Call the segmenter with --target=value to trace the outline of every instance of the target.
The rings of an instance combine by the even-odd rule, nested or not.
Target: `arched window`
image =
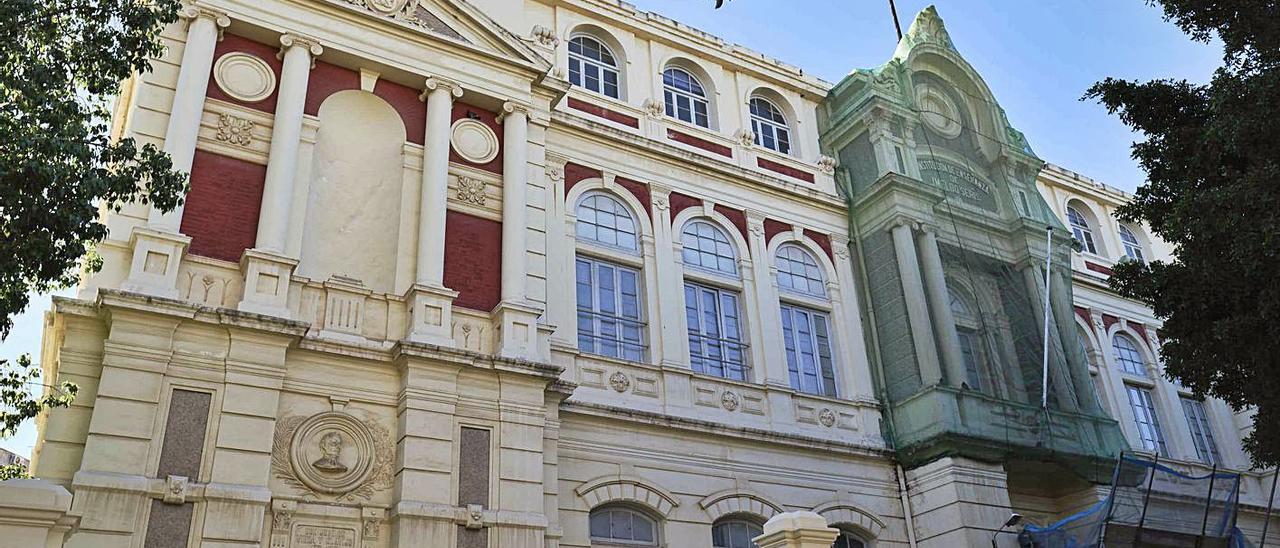
[[[602,193],[592,193],[580,200],[576,210],[577,221],[576,232],[578,238],[600,244],[632,251],[639,251],[635,221],[627,207],[614,198]]]
[[[836,387],[831,337],[832,331],[828,314],[808,306],[786,302],[786,292],[815,297],[825,297],[825,289],[822,274],[813,255],[793,242],[780,246],[776,254],[777,276],[784,300],[780,304],[784,343],[792,388],[810,394],[836,396]]]
[[[575,271],[579,351],[633,361],[644,361],[646,349],[640,291],[640,272],[636,267],[618,262],[618,258],[597,250],[592,254],[578,253],[575,262]],[[586,195],[580,200],[576,209],[577,218],[575,232],[579,240],[634,254],[639,252],[635,219],[624,205],[607,194],[597,192]]]
[[[985,357],[981,319],[967,299],[953,290],[949,290],[950,296],[950,306],[956,323],[955,327],[960,346],[961,355],[966,375],[963,383],[970,389],[982,392],[988,388],[984,382],[983,367]]]
[[[737,380],[747,380],[745,332],[742,320],[739,291],[712,284],[686,279],[684,290],[691,365],[694,371]],[[694,269],[732,278],[736,283],[738,272],[734,250],[723,230],[702,219],[687,223],[682,232],[683,260],[685,265]]]
[[[752,129],[755,135],[755,143],[766,148],[785,154],[789,154],[791,149],[789,129],[786,118],[781,109],[768,100],[761,97],[754,97],[749,101]]]
[[[707,95],[703,86],[698,79],[687,71],[679,68],[671,67],[663,71],[664,97],[666,115],[674,118],[706,128],[710,128],[709,107]]]
[[[639,511],[623,506],[605,506],[593,510],[590,515],[590,536],[593,544],[637,546],[658,546],[658,527],[656,521]]]
[[[1118,333],[1113,338],[1113,356],[1124,373],[1145,377],[1148,375],[1145,362],[1133,338],[1123,333]]]
[[[813,255],[796,244],[785,244],[779,248],[776,257],[777,274],[779,287],[782,289],[819,297],[825,296],[825,283],[820,269]]]
[[[578,35],[569,40],[569,79],[571,84],[614,98],[620,98],[618,62],[610,49],[597,39],[584,35]]]
[[[1127,258],[1141,263],[1145,261],[1142,246],[1136,235],[1128,226],[1121,224],[1119,227],[1119,235],[1123,245],[1125,254]]]
[[[712,535],[712,548],[755,548],[758,546],[750,540],[764,533],[762,525],[754,521],[739,517],[733,517],[720,520],[713,524]]]
[[[702,269],[732,276],[736,278],[738,274],[736,256],[727,236],[721,229],[706,221],[699,220],[688,223],[682,232],[683,260],[686,265],[692,265]]]
[[[1086,217],[1078,210],[1074,207],[1068,205],[1067,212],[1067,216],[1072,233],[1075,239],[1081,242],[1083,250],[1093,254],[1097,254],[1097,250],[1094,241],[1092,231]]]
[[[846,530],[841,529],[839,535],[832,545],[832,548],[865,548],[865,543],[856,535]]]

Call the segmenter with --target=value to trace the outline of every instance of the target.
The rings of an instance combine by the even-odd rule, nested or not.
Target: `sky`
[[[1130,192],[1144,181],[1143,173],[1130,157],[1130,144],[1138,138],[1098,103],[1079,100],[1089,86],[1106,76],[1140,80],[1170,78],[1206,82],[1221,60],[1221,46],[1192,42],[1173,25],[1162,20],[1161,11],[1136,0],[896,0],[904,33],[919,10],[934,2],[958,50],[983,77],[1015,127],[1023,132],[1040,158]],[[801,68],[834,84],[853,69],[879,66],[888,60],[897,44],[887,0],[727,0],[724,8],[713,10],[714,0],[632,0],[638,9],[655,12]],[[49,296],[36,296],[25,314],[15,318],[15,327],[9,338],[0,344],[0,359],[13,359],[24,352],[38,357],[43,312],[51,306]],[[35,443],[35,428],[29,421],[15,437],[0,441],[0,446],[28,457]]]

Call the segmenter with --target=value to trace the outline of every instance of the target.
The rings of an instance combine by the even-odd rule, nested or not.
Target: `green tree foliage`
[[[136,72],[150,70],[148,59],[163,53],[158,31],[177,19],[178,0],[0,0],[0,149],[0,342],[9,335],[13,317],[27,307],[29,292],[44,292],[76,283],[81,273],[100,267],[96,260],[83,260],[92,245],[106,237],[106,227],[98,221],[100,207],[118,209],[122,204],[141,201],[167,210],[176,207],[185,188],[185,174],[173,171],[169,157],[151,144],[140,146],[131,139],[112,140],[108,127],[110,99],[121,82]],[[42,397],[31,396],[38,371],[25,356],[14,363],[0,359],[0,438],[12,435],[18,424],[50,406],[66,405],[75,388],[47,389]]]
[[[1148,182],[1137,190],[1136,199],[1117,213],[1122,219],[1147,222],[1153,231],[1175,247],[1172,262],[1126,263],[1117,266],[1110,282],[1119,293],[1146,302],[1164,322],[1162,356],[1168,375],[1197,393],[1220,397],[1238,409],[1256,406],[1255,431],[1244,443],[1257,466],[1280,464],[1280,122],[1280,4],[1267,0],[1159,0],[1166,17],[1194,39],[1205,43],[1215,37],[1224,44],[1224,62],[1207,85],[1171,80],[1141,82],[1107,79],[1094,85],[1085,96],[1096,99],[1145,137],[1133,145],[1133,156],[1148,174]]]

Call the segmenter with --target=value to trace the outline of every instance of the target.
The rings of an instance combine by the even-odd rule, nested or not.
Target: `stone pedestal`
[[[166,298],[177,298],[177,274],[182,257],[191,241],[189,236],[142,227],[136,227],[131,234],[132,259],[128,277],[120,287],[125,290]]]
[[[905,472],[914,518],[918,548],[952,548],[958,546],[989,546],[992,536],[1010,516],[1011,504],[1009,499],[1007,474],[1001,466],[958,457],[946,457]],[[1016,536],[1008,533],[997,536],[998,545],[1002,547],[1017,547]]]
[[[0,482],[0,548],[61,548],[67,532],[76,524],[77,518],[68,515],[73,497],[65,488],[43,480],[34,479],[24,480],[19,479]]]
[[[503,302],[498,304],[492,312],[498,337],[499,355],[505,358],[521,359],[533,361],[542,360],[540,350],[542,346],[539,340],[541,333],[537,321],[542,311],[535,307],[524,304]]]
[[[256,249],[249,249],[244,252],[240,262],[241,270],[244,275],[244,295],[237,308],[242,311],[283,318],[291,318],[287,305],[289,288],[292,273],[299,261],[278,254]]]
[[[443,287],[433,287],[419,284],[411,287],[405,297],[409,306],[410,328],[406,338],[413,342],[449,346],[453,344],[452,333],[452,303],[459,293]]]
[[[752,540],[760,548],[830,548],[839,534],[838,530],[827,526],[826,519],[815,513],[807,511],[799,511],[777,514],[765,523],[762,535]]]

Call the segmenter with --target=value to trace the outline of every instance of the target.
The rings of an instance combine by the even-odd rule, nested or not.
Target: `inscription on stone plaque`
[[[300,525],[295,529],[291,546],[298,548],[356,548],[356,533],[354,529],[348,529],[307,525]]]

